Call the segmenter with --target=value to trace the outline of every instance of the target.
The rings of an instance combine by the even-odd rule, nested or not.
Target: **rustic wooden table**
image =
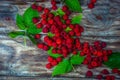
[[[51,74],[52,70],[48,70],[45,68],[45,64],[47,63],[46,57],[48,56],[45,51],[37,49],[28,39],[27,42],[27,46],[24,46],[23,39],[21,38],[16,39],[12,39],[7,36],[7,33],[13,30],[17,30],[17,28],[15,24],[15,18],[14,20],[16,13],[18,13],[23,14],[24,10],[31,4],[33,0],[27,2],[20,0],[8,0],[6,3],[5,0],[1,0],[3,1],[0,1],[0,6],[3,6],[3,4],[7,4],[13,5],[13,7],[17,6],[18,11],[16,10],[13,12],[6,12],[8,13],[1,12],[2,8],[1,10],[2,7],[0,7],[0,77],[1,75],[0,80],[12,80],[17,79],[22,80],[53,80],[51,79],[60,80],[74,80],[72,79],[79,80],[88,80],[86,77],[85,79],[85,72],[88,70],[86,66],[80,65],[81,66],[76,66],[76,72],[74,71],[65,75],[59,76],[55,78],[51,78]],[[102,29],[98,27],[96,29],[95,25],[90,22],[86,17],[86,15],[85,14],[81,23],[84,27],[85,31],[82,36],[80,40],[83,42],[84,41],[88,41],[92,43],[93,41],[98,40],[104,41],[108,44],[107,48],[111,49],[114,51],[120,51],[120,18],[115,18],[113,22],[110,27],[107,28],[107,29],[102,26],[104,28]],[[102,69],[107,68],[104,66],[99,68],[93,69],[94,75],[97,75]],[[91,13],[91,9],[90,11],[84,4],[83,6],[82,6],[84,10],[82,14]],[[49,1],[43,2],[42,2],[38,0],[39,3],[49,7],[51,6]],[[12,9],[9,7],[7,7],[7,9]],[[95,78],[90,79],[90,77],[89,80],[92,80]],[[104,0],[100,0],[101,2]],[[115,76],[119,78],[119,76]]]

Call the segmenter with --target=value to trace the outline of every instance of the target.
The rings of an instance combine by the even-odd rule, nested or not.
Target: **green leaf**
[[[32,35],[28,35],[29,39],[31,40],[33,44],[37,44],[36,40],[35,39]]]
[[[41,28],[39,29],[34,25],[32,26],[27,29],[27,33],[30,34],[37,34],[41,32],[43,30]]]
[[[85,57],[79,55],[81,54],[79,52],[77,55],[73,55],[70,59],[71,64],[75,65],[79,65],[84,61]]]
[[[70,64],[69,60],[65,59],[57,65],[54,69],[52,75],[53,76],[64,74],[72,70],[72,66]]]
[[[55,35],[50,32],[49,31],[47,35],[50,37],[53,37]]]
[[[71,31],[72,29],[69,27],[68,27],[64,30],[67,32]]]
[[[58,53],[54,54],[52,52],[52,48],[53,50],[52,46],[47,52],[49,55],[55,58],[62,56],[61,54],[56,54]]]
[[[120,69],[120,52],[117,52],[113,53],[109,56],[108,60],[109,61],[102,63],[108,67],[114,69],[112,68],[116,68]]]
[[[71,11],[78,12],[82,12],[82,9],[78,0],[64,0],[65,3]]]
[[[39,17],[39,12],[37,10],[33,10],[30,6],[25,12],[23,15],[23,17],[25,24],[29,27],[33,26],[34,22],[33,24],[32,20],[34,17]]]
[[[64,12],[62,12],[64,11],[60,8],[58,8],[57,13],[61,16],[62,16],[66,13]]]
[[[18,28],[23,30],[26,29],[25,25],[24,24],[23,17],[21,15],[17,14],[16,19],[16,23],[18,27]]]
[[[80,14],[72,18],[72,24],[80,24],[80,23],[82,19],[82,14]]]
[[[24,36],[25,34],[25,32],[21,31],[15,31],[8,33],[8,36],[12,38],[15,38],[19,36]]]

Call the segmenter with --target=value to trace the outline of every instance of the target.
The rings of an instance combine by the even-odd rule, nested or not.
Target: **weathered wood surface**
[[[0,50],[0,75],[19,76],[33,76],[46,77],[50,77],[51,75],[52,70],[47,70],[45,67],[46,62],[47,64],[47,54],[45,51],[37,49],[28,39],[27,42],[27,46],[24,46],[23,39],[21,38],[14,39],[10,39],[6,34],[12,30],[17,30],[17,28],[15,24],[15,20],[14,19],[16,13],[9,13],[12,15],[8,15],[6,19],[5,13],[0,12]],[[115,51],[120,51],[120,18],[115,18],[115,20],[112,25],[112,26],[106,29],[100,30],[98,26],[98,28],[94,28],[94,25],[89,22],[84,15],[84,19],[83,19],[81,24],[84,26],[85,31],[82,36],[81,39],[82,42],[87,41],[92,42],[96,40],[99,40],[104,41],[108,43],[108,47],[106,48],[109,48]],[[76,72],[74,71],[65,75],[60,76],[62,77],[85,77],[85,73],[88,69],[87,70],[86,66],[81,65],[76,67]],[[23,14],[24,10],[32,3],[30,2],[28,2],[24,3],[20,1],[19,3],[11,2],[12,4],[17,6],[18,8],[18,13]],[[102,69],[107,68],[105,67],[104,66],[99,68],[93,69],[94,73],[94,75],[97,75],[100,71]],[[49,1],[45,1],[47,2],[40,2],[40,4],[44,4],[46,6],[51,6]],[[92,12],[85,7],[87,6],[83,6],[84,10],[84,13],[88,12]],[[115,76],[119,78],[119,76],[117,75]],[[64,80],[62,79],[57,79],[60,80]],[[2,4],[0,1],[0,5]],[[8,18],[9,16],[10,18],[10,19]],[[99,0],[101,1],[103,0]],[[13,18],[11,18],[12,16]],[[40,80],[42,80],[41,78]],[[45,80],[44,78],[43,80]],[[66,78],[65,80],[67,80]],[[81,78],[80,80],[82,80]],[[83,80],[85,80],[84,78]],[[86,80],[88,80],[87,78]],[[93,80],[92,78],[91,80]],[[3,15],[4,14],[4,17]]]

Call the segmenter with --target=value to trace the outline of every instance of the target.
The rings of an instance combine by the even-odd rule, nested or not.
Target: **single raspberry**
[[[51,1],[52,6],[53,5],[56,5],[56,1]]]
[[[49,51],[49,46],[45,45],[43,46],[43,50],[47,51],[48,49]]]
[[[115,76],[111,75],[111,80],[115,80]]]
[[[31,8],[32,6],[32,9],[37,9],[37,5],[36,4],[32,4]]]
[[[56,10],[57,8],[56,4],[55,6],[54,4],[52,7],[53,10]]]
[[[40,12],[44,9],[43,8],[42,6],[38,6],[37,9],[38,12]]]
[[[96,61],[92,61],[91,64],[93,67],[97,67],[98,65]]]
[[[103,61],[106,61],[104,62],[108,61],[108,56],[104,56],[103,59]]]
[[[68,15],[64,14],[66,15],[63,15],[63,19],[66,20],[68,19]]]
[[[87,71],[86,73],[86,77],[92,77],[93,75],[92,71]]]
[[[83,62],[83,64],[87,65],[89,62],[89,61],[85,59]]]
[[[44,13],[48,13],[47,14],[51,11],[47,8],[44,8]]]
[[[74,29],[74,25],[72,24],[71,24],[68,26],[72,29]]]
[[[99,80],[100,80],[104,77],[100,74],[95,77]]]
[[[107,44],[104,42],[101,43],[102,48],[105,48]]]
[[[46,64],[46,67],[47,69],[51,69],[52,67],[51,63],[47,63],[49,64]]]
[[[42,19],[45,20],[46,20],[48,16],[47,15],[46,13],[43,13],[41,16]]]
[[[90,64],[88,64],[87,68],[89,69],[93,69],[94,67]]]
[[[63,58],[59,57],[55,59],[59,62],[63,61],[62,60],[62,59]]]
[[[37,47],[41,49],[43,49],[44,44],[43,43],[39,43],[38,45],[37,43]]]
[[[60,49],[58,49],[57,52],[58,54],[62,54],[62,50]]]
[[[53,19],[49,19],[48,22],[49,24],[53,24],[54,22],[54,20]]]
[[[63,55],[64,59],[65,58],[68,56],[65,52]]]
[[[48,33],[49,31],[50,30],[46,27],[45,26],[42,30],[43,33]]]
[[[95,41],[94,44],[96,46],[100,45],[100,41]]]
[[[46,42],[51,39],[47,36],[45,36],[44,39],[45,43]]]
[[[114,68],[113,70],[112,68],[112,73],[118,73],[120,71],[116,68]]]
[[[32,19],[32,22],[35,24],[40,21],[39,20],[36,16],[35,18]]]
[[[43,27],[44,26],[40,23],[38,23],[37,26],[38,29]]]
[[[66,29],[67,27],[66,23],[65,25],[64,23],[62,26],[63,29]]]
[[[64,5],[62,8],[62,9],[65,13],[68,9],[68,7]]]
[[[97,56],[99,57],[103,55],[101,51],[97,51],[96,57]]]
[[[80,52],[80,56],[85,56],[86,54],[84,52]]]
[[[34,37],[36,39],[38,39],[42,36],[40,34],[36,34]]]
[[[77,54],[77,51],[75,50],[71,53],[75,55]]]
[[[52,45],[55,49],[57,46],[56,42],[53,42]]]
[[[49,18],[53,18],[54,16],[54,14],[53,13],[49,13],[48,16]]]
[[[66,21],[66,25],[67,23],[69,25],[71,22],[70,18],[69,20],[68,18]]]
[[[59,37],[56,41],[57,44],[61,44],[62,42],[62,41]]]
[[[74,36],[74,31],[69,31],[69,35],[71,36]]]
[[[56,54],[57,53],[57,49],[53,48],[52,51],[53,54]]]
[[[44,25],[47,24],[47,20],[43,19],[41,22],[43,26]]]
[[[60,16],[58,15],[54,17],[55,22],[56,21],[60,21]]]
[[[112,54],[112,50],[107,50],[108,55]]]
[[[47,60],[48,58],[48,62],[51,62],[55,59],[53,58],[54,57],[48,56]]]
[[[50,63],[54,66],[56,66],[58,64],[56,60],[54,60]]]
[[[96,3],[98,1],[96,0],[91,0],[92,3]]]
[[[93,3],[89,3],[88,6],[89,9],[93,9],[94,8],[94,4]]]
[[[109,74],[109,71],[106,69],[104,69],[100,72],[103,74]]]

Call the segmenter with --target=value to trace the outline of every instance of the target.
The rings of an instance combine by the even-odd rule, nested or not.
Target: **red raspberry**
[[[54,22],[54,20],[53,19],[49,19],[48,22],[49,24],[53,24]]]
[[[53,18],[54,16],[54,14],[50,13],[48,15],[49,18]]]
[[[54,4],[52,7],[53,10],[56,10],[57,8],[56,4],[55,6]]]
[[[51,39],[47,36],[45,36],[44,39],[45,43],[46,42]]]
[[[69,31],[69,35],[71,36],[74,36],[74,31]]]
[[[96,46],[100,45],[100,41],[95,41],[94,44]]]
[[[46,27],[45,26],[42,30],[43,33],[48,33],[49,31],[50,30]]]
[[[86,54],[84,52],[80,52],[80,56],[85,56]]]
[[[67,6],[63,6],[62,9],[65,13],[68,9],[68,7]]]
[[[94,8],[94,4],[93,3],[89,3],[88,6],[89,9],[93,9]]]
[[[59,37],[56,41],[57,44],[61,44],[62,42],[62,41]]]
[[[106,69],[104,69],[100,72],[103,74],[109,74],[109,71]]]
[[[95,54],[99,57],[103,55],[101,51],[97,51],[97,54]]]
[[[55,59],[59,62],[63,61],[62,60],[62,59],[63,58],[59,57]]]
[[[108,56],[104,56],[103,59],[103,61],[106,61],[104,62],[108,61]]]
[[[98,1],[96,0],[91,0],[92,3],[96,3]]]
[[[104,42],[101,43],[102,48],[105,48],[107,44]]]
[[[89,63],[88,60],[85,59],[83,62],[83,64],[87,65]]]
[[[53,5],[56,5],[56,2],[55,1],[51,1],[52,6]]]
[[[64,23],[62,26],[63,29],[66,29],[67,27],[66,23],[65,25]]]
[[[118,73],[120,71],[116,68],[114,68],[113,70],[112,68],[112,73]]]
[[[36,34],[34,37],[35,39],[39,39],[41,37],[40,34]]]
[[[47,14],[51,11],[47,8],[44,8],[44,13],[48,13]]]
[[[77,51],[75,50],[71,53],[75,55],[77,54]]]
[[[66,21],[66,25],[67,23],[69,25],[71,22],[70,18],[69,20],[68,18]]]
[[[93,75],[92,71],[87,71],[86,73],[86,77],[92,77]]]
[[[32,19],[32,22],[35,24],[40,21],[39,20],[36,16],[35,18]]]
[[[72,29],[74,29],[74,25],[72,24],[71,24],[68,26]]]
[[[89,69],[93,69],[93,67],[90,63],[87,67]]]
[[[57,51],[54,47],[52,50],[53,55],[54,54],[58,53],[57,52]]]
[[[63,55],[64,59],[65,58],[68,56],[65,52]]]
[[[107,50],[108,54],[108,55],[112,54],[112,50]]]
[[[43,8],[42,6],[38,6],[37,9],[38,12],[40,12],[44,9]]]
[[[46,67],[47,69],[51,69],[52,67],[51,63],[47,63],[49,64],[46,64]]]
[[[58,54],[62,54],[62,50],[60,49],[58,49],[57,52]]]
[[[38,29],[43,27],[44,26],[40,23],[38,23],[37,26]]]
[[[54,66],[56,66],[58,64],[56,60],[54,60],[50,63]]]
[[[60,16],[58,15],[54,17],[55,22],[56,21],[60,21]]]
[[[97,67],[98,65],[96,61],[92,61],[91,64],[93,67]]]
[[[37,43],[37,47],[41,49],[43,49],[44,44],[43,43],[39,43],[38,45]]]
[[[54,42],[53,41],[52,45],[55,49],[57,46],[58,45]]]
[[[46,20],[48,16],[47,15],[46,13],[45,13],[41,15],[41,18],[44,20]]]
[[[31,8],[32,6],[32,9],[37,9],[37,5],[36,4],[32,4]]]
[[[100,74],[95,77],[99,80],[100,80],[104,77]]]
[[[111,78],[111,80],[115,80],[115,76],[112,75]]]
[[[68,15],[64,14],[66,15],[63,15],[63,19],[66,20],[68,19]]]
[[[51,62],[55,59],[53,57],[49,56],[48,57],[48,62]]]
[[[44,50],[46,51],[50,49],[49,48],[47,45],[44,45],[43,47],[43,51]]]
[[[92,59],[91,55],[87,55],[86,58],[88,61],[91,61]]]
[[[47,24],[47,20],[43,19],[41,22],[43,26],[44,25]]]

